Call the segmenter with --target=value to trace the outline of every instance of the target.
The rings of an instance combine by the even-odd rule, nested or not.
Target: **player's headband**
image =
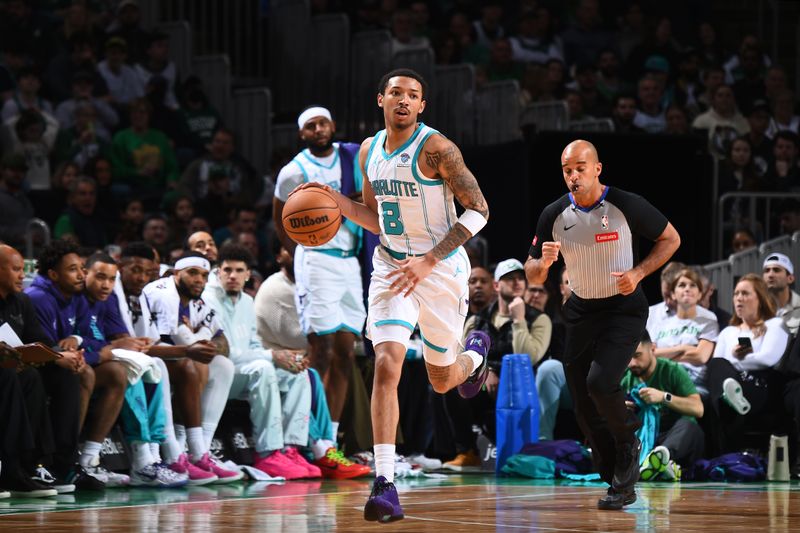
[[[210,271],[210,264],[208,260],[202,257],[191,256],[179,259],[175,264],[174,269],[178,271],[188,268],[195,267]]]
[[[324,117],[331,121],[333,119],[329,110],[323,107],[318,106],[316,107],[311,107],[302,112],[299,116],[297,121],[299,129],[303,129],[306,122],[313,118],[318,117]]]

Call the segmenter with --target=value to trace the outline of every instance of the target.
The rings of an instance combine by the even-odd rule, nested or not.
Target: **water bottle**
[[[790,481],[790,473],[788,451],[788,437],[784,435],[770,435],[770,445],[768,459],[768,467],[767,478],[771,481]]]

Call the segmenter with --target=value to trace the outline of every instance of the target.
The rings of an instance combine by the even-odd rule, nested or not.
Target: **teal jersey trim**
[[[357,256],[357,250],[328,249],[310,248],[306,248],[307,250],[315,252],[322,253],[329,256],[339,258],[351,258]]]
[[[294,161],[300,169],[303,174],[304,183],[306,183],[310,182],[310,179],[308,174],[306,170],[302,164],[297,157],[296,158],[295,156]]]
[[[447,349],[433,344],[426,339],[421,335],[424,344],[428,347],[437,352],[441,353],[445,353],[448,351]]]
[[[340,324],[334,328],[327,330],[316,332],[312,332],[314,333],[318,336],[321,336],[335,333],[337,332],[344,327],[345,327],[344,324]]]
[[[397,260],[401,260],[405,259],[409,257],[420,257],[426,254],[408,254],[395,251],[384,245],[380,246],[393,258]],[[461,247],[458,247],[452,251],[446,256],[442,260],[447,259],[451,257],[457,253]]]
[[[369,148],[367,156],[364,167],[365,171],[368,171],[370,162],[372,158],[373,151],[378,142],[381,137],[384,130],[381,130],[375,134]],[[366,178],[369,179],[369,177],[367,174]]]
[[[417,182],[423,185],[436,186],[444,186],[444,180],[433,180],[427,179],[419,175],[417,171],[418,161],[419,155],[425,143],[429,137],[435,134],[439,134],[438,130],[430,129],[418,146],[413,157],[413,162],[411,166],[413,176]]]
[[[427,213],[427,204],[423,187],[419,187],[420,195],[424,220],[425,227],[428,234],[432,241],[432,247],[435,247],[437,245],[437,241],[433,234],[432,230],[429,224],[429,221]]]
[[[410,138],[402,145],[396,149],[390,154],[387,154],[385,150],[385,145],[386,135],[384,135],[384,142],[381,143],[381,152],[384,158],[384,159],[388,160],[394,157],[406,149],[406,148],[413,143],[419,134],[424,128],[424,123],[419,122],[417,128]]]
[[[331,169],[338,164],[339,160],[339,151],[338,147],[334,147],[334,151],[335,155],[334,159],[330,165],[324,165],[310,157],[307,152],[309,152],[309,149],[305,149],[301,151],[301,155],[305,157],[308,161],[317,166],[327,169]]]
[[[386,320],[377,321],[373,326],[378,327],[388,325],[398,325],[404,327],[408,329],[413,333],[415,327],[408,322],[402,320],[396,319],[388,319]]]
[[[357,336],[361,336],[361,331],[359,331],[345,324],[340,325],[340,330],[344,330],[352,333]]]

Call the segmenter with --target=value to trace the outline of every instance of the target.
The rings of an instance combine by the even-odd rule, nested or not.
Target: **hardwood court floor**
[[[606,491],[600,484],[532,481],[466,474],[443,479],[417,479],[398,482],[406,520],[384,525],[362,521],[362,509],[372,480],[301,482],[278,484],[239,484],[175,490],[121,489],[89,496],[63,495],[51,500],[0,500],[0,533],[29,531],[106,533],[110,531],[163,532],[257,531],[269,533],[283,531],[293,533],[320,532],[401,531],[442,533],[488,531],[677,531],[728,532],[736,530],[762,533],[800,530],[800,483],[704,484],[640,484],[638,501],[623,512],[597,511],[596,500]]]

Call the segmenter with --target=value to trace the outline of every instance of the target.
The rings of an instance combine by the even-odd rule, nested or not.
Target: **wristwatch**
[[[673,397],[671,393],[667,392],[665,392],[664,395],[663,403],[667,403],[668,404],[672,402]]]

